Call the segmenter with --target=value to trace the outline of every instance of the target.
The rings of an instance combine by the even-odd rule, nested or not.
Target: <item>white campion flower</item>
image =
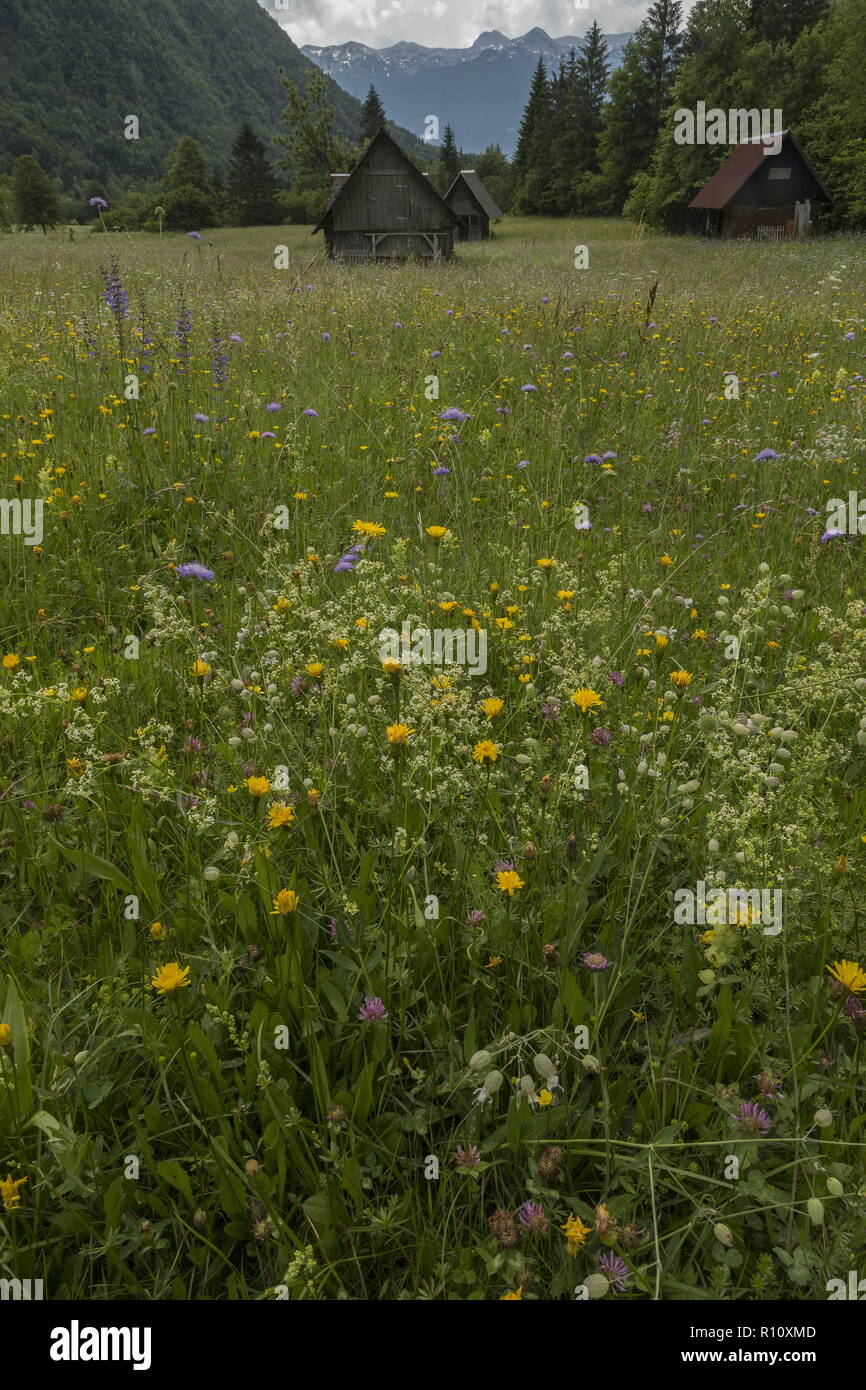
[[[534,1057],[533,1062],[534,1067],[539,1076],[544,1080],[548,1089],[552,1091],[559,1088],[560,1084],[554,1063],[546,1054],[540,1053]]]
[[[492,1070],[486,1077],[482,1086],[475,1091],[475,1098],[478,1104],[482,1106],[499,1090],[503,1082],[503,1075],[501,1071],[497,1070]]]

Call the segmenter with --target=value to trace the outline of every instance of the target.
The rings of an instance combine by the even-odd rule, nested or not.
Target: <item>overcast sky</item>
[[[632,31],[646,14],[650,0],[589,0],[585,7],[576,0],[258,0],[286,29],[296,44],[329,45],[355,40],[379,49],[404,40],[440,47],[468,47],[482,31],[497,29],[511,39],[538,25],[552,36],[583,35],[595,19],[607,34]],[[690,9],[692,0],[684,0],[684,13]]]

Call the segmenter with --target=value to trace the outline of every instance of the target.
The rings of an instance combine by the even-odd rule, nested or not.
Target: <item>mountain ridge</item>
[[[458,144],[467,152],[480,153],[490,144],[499,144],[507,155],[512,156],[533,70],[540,55],[550,70],[573,48],[577,51],[586,36],[568,35],[554,38],[538,25],[512,40],[497,30],[482,31],[468,48],[431,47],[406,41],[378,49],[353,40],[341,45],[303,45],[300,51],[354,96],[362,100],[371,84],[376,87],[389,118],[423,138],[428,115],[437,115],[442,136],[446,122],[453,127]],[[607,35],[612,71],[618,66],[630,33]]]

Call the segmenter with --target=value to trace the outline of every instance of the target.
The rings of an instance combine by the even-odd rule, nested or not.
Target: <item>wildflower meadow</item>
[[[864,869],[866,862],[866,312],[863,238],[735,243],[657,237],[620,220],[507,219],[489,242],[461,246],[452,263],[398,266],[327,263],[307,227],[223,229],[196,234],[34,231],[5,244],[0,300],[0,565],[4,581],[0,655],[0,1277],[42,1281],[45,1298],[84,1300],[777,1301],[860,1297],[866,1224]]]

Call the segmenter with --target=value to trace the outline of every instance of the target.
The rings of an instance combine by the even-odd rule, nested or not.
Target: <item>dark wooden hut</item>
[[[383,128],[370,142],[351,173],[332,175],[327,207],[312,234],[324,229],[327,256],[351,261],[374,260],[401,260],[413,255],[425,259],[451,257],[457,216]]]
[[[823,206],[831,204],[832,199],[821,179],[804,154],[792,131],[784,131],[778,154],[769,150],[760,136],[738,145],[688,206],[694,227],[705,234],[731,238],[755,238],[778,239],[811,235],[818,227]]]
[[[444,195],[444,201],[458,217],[457,232],[458,240],[478,240],[487,238],[490,234],[490,222],[501,219],[503,214],[475,170],[461,170],[457,175]]]

